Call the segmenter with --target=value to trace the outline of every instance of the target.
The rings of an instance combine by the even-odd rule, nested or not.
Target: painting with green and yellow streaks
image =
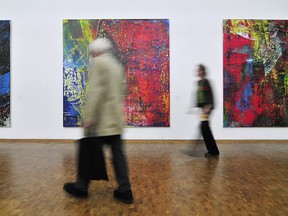
[[[230,19],[224,21],[224,27],[223,31],[224,41],[223,53],[224,77],[224,127],[288,127],[288,20],[240,20]]]
[[[63,72],[64,86],[63,90],[64,98],[64,127],[80,127],[85,103],[85,94],[89,86],[87,85],[89,72],[87,68],[88,60],[88,44],[98,37],[109,39],[113,45],[113,51],[116,57],[121,63],[125,69],[127,88],[127,95],[125,99],[124,114],[124,119],[126,126],[137,127],[170,127],[170,88],[169,30],[169,20],[165,19],[107,19],[83,20],[63,20],[63,41],[64,61]]]

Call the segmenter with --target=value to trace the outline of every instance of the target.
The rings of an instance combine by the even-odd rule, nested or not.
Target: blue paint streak
[[[80,113],[76,111],[76,109],[74,107],[74,103],[71,103],[65,95],[64,97],[64,108],[63,114],[64,112],[64,118],[67,120],[63,120],[63,126],[66,127],[79,127],[78,122],[78,118],[79,120]]]
[[[0,75],[0,96],[7,95],[5,94],[10,94],[10,72]]]
[[[10,21],[0,21],[0,40],[3,41],[10,41]]]
[[[252,85],[250,81],[246,86],[244,90],[241,98],[237,101],[236,105],[239,110],[244,111],[249,108],[251,107],[250,104],[250,99],[253,93],[252,90]]]
[[[251,58],[249,58],[245,61],[247,61],[247,64],[245,68],[245,73],[252,74],[253,74],[253,61],[255,61]]]
[[[252,85],[252,81],[249,81],[245,87],[244,92],[243,90],[242,97],[237,101],[236,105],[239,110],[244,111],[249,108],[251,108],[250,99],[253,93]],[[249,57],[246,61],[247,63],[244,70],[244,75],[249,77],[249,80],[252,80],[253,72],[253,62],[254,62],[253,58]]]

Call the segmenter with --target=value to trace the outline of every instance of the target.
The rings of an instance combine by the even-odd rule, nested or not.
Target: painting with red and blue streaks
[[[88,44],[98,37],[109,39],[113,45],[113,51],[117,59],[122,63],[125,68],[127,88],[127,95],[125,100],[124,113],[124,119],[126,126],[137,127],[170,127],[170,92],[169,25],[169,19],[98,19],[88,20],[84,19],[74,20],[67,19],[63,21],[63,34],[64,56],[63,74],[64,84],[63,90],[64,98],[64,110],[63,117],[64,127],[77,127],[81,126],[82,115],[85,104],[85,93],[88,88],[87,81],[88,73],[87,66],[89,57],[88,54]]]
[[[4,21],[0,21],[0,127],[10,127],[11,123],[10,122],[10,21],[8,21],[2,20]]]
[[[288,127],[288,112],[287,108],[288,98],[288,20],[240,20],[230,19],[224,21],[224,45],[223,49],[224,83],[224,127]]]

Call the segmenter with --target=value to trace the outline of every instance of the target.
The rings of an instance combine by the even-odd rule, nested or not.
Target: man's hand
[[[92,126],[92,124],[88,122],[83,122],[83,126],[82,124],[83,128],[88,128]]]

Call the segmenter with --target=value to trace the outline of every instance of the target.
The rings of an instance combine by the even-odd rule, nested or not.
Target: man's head
[[[95,57],[103,53],[109,52],[112,48],[112,44],[111,43],[108,39],[103,38],[99,38],[93,41],[89,44],[89,54]]]

